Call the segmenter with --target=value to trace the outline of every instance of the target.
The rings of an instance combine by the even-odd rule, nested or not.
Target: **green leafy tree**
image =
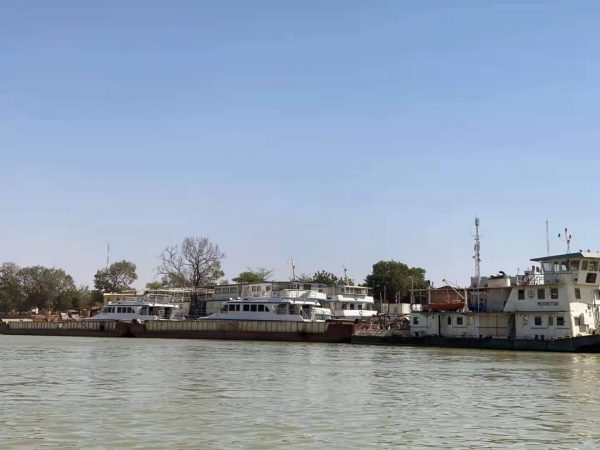
[[[20,269],[19,276],[24,294],[23,303],[21,309],[31,309],[35,308],[56,310],[63,311],[72,308],[74,302],[77,297],[77,290],[73,278],[61,269],[42,267],[44,266],[34,266]]]
[[[267,281],[273,273],[273,269],[268,269],[261,267],[254,269],[254,270],[249,267],[248,266],[248,270],[240,273],[237,277],[232,279],[233,282],[238,283],[259,283]]]
[[[343,284],[343,280],[338,277],[332,273],[324,270],[319,271],[314,273],[310,281],[314,283],[319,283],[331,286]]]
[[[15,263],[3,263],[0,267],[0,312],[8,312],[20,309],[24,299],[24,294],[19,274],[20,269]]]
[[[390,260],[392,261],[380,261],[373,265],[372,274],[368,275],[365,280],[365,286],[373,288],[375,298],[381,298],[385,302],[391,303],[396,302],[407,302],[410,298],[410,294],[411,284],[414,284],[415,289],[426,288],[428,283],[425,279],[425,270],[418,267],[410,267],[405,264],[398,261]]]
[[[136,265],[129,261],[123,260],[113,263],[108,267],[97,271],[94,278],[94,284],[96,289],[101,292],[112,292],[117,293],[126,291],[132,289],[131,285],[137,278]]]
[[[164,289],[168,287],[161,281],[154,281],[146,283],[146,289],[151,290],[155,290]]]

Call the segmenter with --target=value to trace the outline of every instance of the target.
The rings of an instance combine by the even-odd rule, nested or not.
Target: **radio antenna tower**
[[[292,272],[293,278],[292,276],[292,281],[296,281],[296,273],[295,275],[296,262],[292,257],[288,262],[291,264],[292,268]]]
[[[566,227],[564,230],[564,236],[561,236],[561,233],[558,234],[558,238],[561,240],[565,241],[565,242],[567,246],[567,253],[570,253],[570,244],[572,236],[569,233],[568,235],[568,230]]]
[[[347,269],[345,265],[343,265],[344,275],[344,283],[347,283]]]
[[[547,252],[547,256],[550,256],[550,246],[549,235],[548,220],[546,220],[546,242]]]
[[[480,264],[481,260],[480,255],[480,239],[479,230],[480,220],[476,216],[475,221],[476,233],[474,238],[475,242],[474,248],[475,254],[473,257],[475,261],[475,275],[476,287],[479,287],[480,283]]]
[[[110,247],[110,243],[108,243],[107,246],[106,264],[107,269],[109,267],[109,263]]]

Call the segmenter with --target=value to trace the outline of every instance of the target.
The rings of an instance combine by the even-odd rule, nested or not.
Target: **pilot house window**
[[[537,295],[538,297],[538,299],[545,299],[545,290],[543,289],[538,289]]]
[[[558,326],[564,326],[565,324],[565,322],[564,317],[560,316],[562,317],[557,317],[556,324]]]
[[[575,288],[575,298],[577,299],[581,299],[581,292],[579,288]]]
[[[537,315],[534,319],[534,325],[537,326],[541,326],[542,324],[542,317],[538,316]]]
[[[518,299],[520,300],[524,300],[525,298],[525,290],[523,289],[519,289],[518,292]]]
[[[463,317],[457,317],[456,320],[456,325],[463,325]]]
[[[586,278],[586,283],[596,283],[597,274],[595,273],[587,273]]]
[[[559,299],[558,288],[551,288],[550,291],[550,298],[553,299]]]

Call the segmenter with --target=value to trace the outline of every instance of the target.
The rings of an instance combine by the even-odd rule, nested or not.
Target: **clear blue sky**
[[[79,284],[90,284],[96,270],[104,264],[107,241],[111,243],[111,260],[128,259],[138,264],[141,286],[153,278],[159,252],[189,235],[206,236],[219,244],[227,255],[223,266],[229,279],[248,266],[274,267],[277,278],[287,279],[291,271],[285,261],[294,256],[300,273],[324,269],[341,274],[343,264],[359,282],[379,259],[394,259],[423,267],[438,285],[443,277],[465,283],[473,272],[472,249],[473,217],[482,217],[482,274],[526,268],[529,258],[545,254],[545,219],[549,219],[554,253],[564,249],[555,236],[566,225],[573,231],[573,248],[600,249],[598,150],[600,134],[600,4],[593,1],[222,1],[8,1],[0,4],[0,185],[3,193],[0,226],[0,261],[60,266],[73,275]]]

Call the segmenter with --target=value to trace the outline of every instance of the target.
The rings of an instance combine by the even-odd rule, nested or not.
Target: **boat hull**
[[[419,336],[420,337],[393,335],[362,335],[353,335],[351,342],[355,344],[365,344],[411,346],[476,349],[527,351],[570,352],[600,353],[600,335],[582,336],[569,338],[542,340],[528,339],[506,339],[486,337],[481,338],[467,337]]]

